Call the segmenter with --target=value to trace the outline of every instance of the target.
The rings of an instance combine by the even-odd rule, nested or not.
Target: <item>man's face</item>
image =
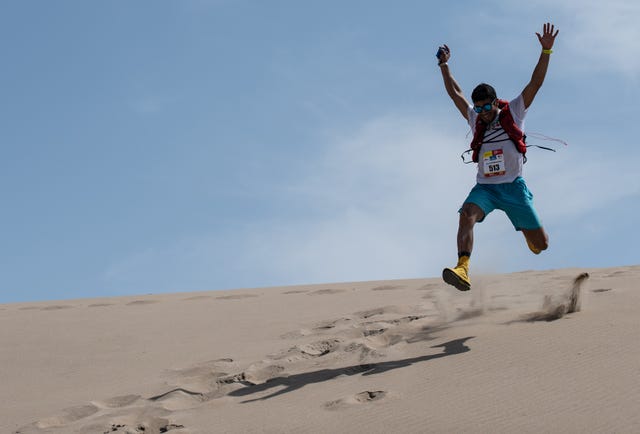
[[[489,123],[494,120],[495,116],[497,115],[498,109],[496,102],[496,99],[487,98],[479,101],[474,101],[474,110],[478,113],[478,117],[485,123]]]

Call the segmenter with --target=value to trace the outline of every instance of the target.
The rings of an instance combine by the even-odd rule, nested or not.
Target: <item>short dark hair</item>
[[[472,101],[474,102],[481,101],[487,99],[495,100],[497,98],[495,89],[490,85],[485,83],[481,83],[473,90],[472,95]]]

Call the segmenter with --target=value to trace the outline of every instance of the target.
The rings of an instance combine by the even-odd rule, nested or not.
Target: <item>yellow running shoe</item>
[[[442,274],[443,280],[447,283],[455,287],[461,291],[467,291],[471,289],[471,284],[469,276],[468,278],[469,256],[463,256],[459,259],[457,267],[451,268],[445,268]]]

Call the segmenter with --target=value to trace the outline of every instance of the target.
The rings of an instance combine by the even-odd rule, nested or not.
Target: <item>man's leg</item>
[[[469,257],[473,249],[473,228],[476,223],[486,217],[484,212],[477,204],[466,202],[468,203],[464,203],[460,212],[458,233],[457,235],[458,255],[466,253]]]
[[[547,249],[549,240],[548,236],[544,228],[541,227],[537,229],[521,229],[524,235],[527,243],[530,249],[534,254],[538,254],[542,251]]]
[[[479,206],[472,203],[466,202],[460,210],[460,215],[457,239],[458,251],[458,264],[453,268],[445,268],[443,271],[443,280],[447,283],[457,288],[458,290],[465,291],[470,289],[471,283],[468,275],[469,261],[471,253],[473,249],[473,228],[476,223],[485,217],[485,213]]]
[[[502,209],[507,213],[507,215],[516,229],[522,231],[529,248],[534,254],[538,254],[542,251],[548,249],[548,236],[541,223],[537,213],[533,204],[533,195],[529,190],[524,179],[518,178],[513,183],[504,185]],[[535,229],[521,229],[523,228],[537,228]]]

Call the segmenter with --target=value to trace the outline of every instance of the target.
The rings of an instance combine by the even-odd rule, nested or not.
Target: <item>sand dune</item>
[[[531,271],[502,275],[476,276],[470,293],[460,293],[436,279],[422,279],[334,284],[20,304],[0,305],[0,385],[0,433],[277,433],[558,432],[640,432],[640,319],[640,265],[607,269]]]

